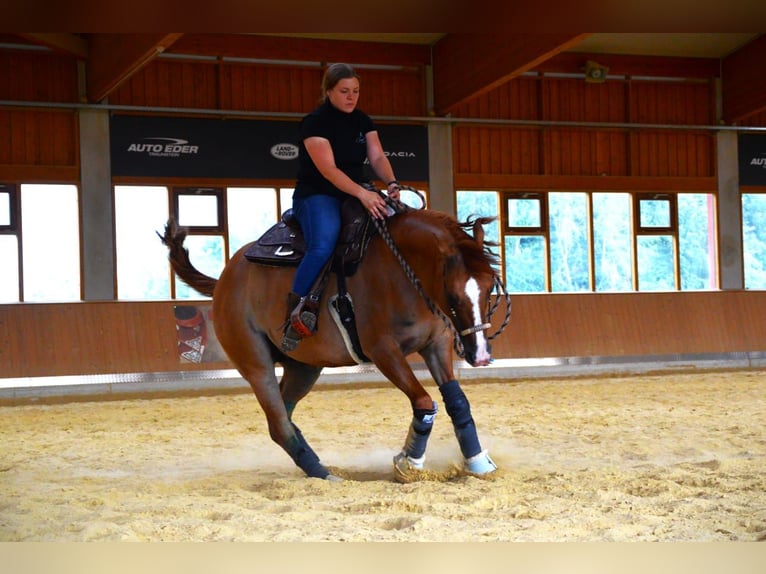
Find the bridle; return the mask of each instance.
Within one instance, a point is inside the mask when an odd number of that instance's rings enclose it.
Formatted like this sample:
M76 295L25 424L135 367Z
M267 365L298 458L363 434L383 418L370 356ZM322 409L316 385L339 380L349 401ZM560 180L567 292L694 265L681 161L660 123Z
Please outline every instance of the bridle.
M461 358L465 358L465 350L461 338L465 336L490 329L492 325L488 322L472 326L458 331L455 325L457 318L455 309L450 307L449 311L454 320L450 319L424 290L421 283L398 249L387 228L386 220L373 218L372 220L377 230L398 261L408 279L425 302L432 313L440 318L453 335L453 347L457 355ZM500 335L508 325L511 313L511 306L510 295L506 290L499 276L495 271L493 278L493 287L490 293L489 301L493 292L497 292L498 296L493 304L489 304L487 319L489 320L500 304L501 295L506 304L506 312L503 322L496 332L487 337L488 342ZM388 206L398 213L415 209L398 200L394 200L386 196L370 184L364 185L368 190L376 192L383 196ZM401 188L414 192L420 197L422 204L421 210L425 207L425 201L420 191L408 186L400 186Z

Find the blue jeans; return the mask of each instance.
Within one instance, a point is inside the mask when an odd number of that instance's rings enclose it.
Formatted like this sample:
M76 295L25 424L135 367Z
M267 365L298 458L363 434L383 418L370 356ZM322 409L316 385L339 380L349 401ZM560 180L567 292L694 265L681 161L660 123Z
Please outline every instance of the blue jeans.
M319 194L293 200L293 210L301 226L306 245L306 252L296 271L293 282L293 291L302 297L308 294L321 269L333 254L340 231L341 225L341 206L342 202L339 198Z

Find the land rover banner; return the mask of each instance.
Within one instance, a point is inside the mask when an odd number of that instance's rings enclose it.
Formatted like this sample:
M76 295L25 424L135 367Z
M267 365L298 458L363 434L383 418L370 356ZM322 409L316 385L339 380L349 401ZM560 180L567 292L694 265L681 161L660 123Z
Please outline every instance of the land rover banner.
M259 120L142 116L113 114L110 121L111 167L113 176L208 178L294 179L297 172L297 157L299 137L298 120ZM428 147L426 127L417 125L378 125L380 136L398 179L408 181L428 181Z
M754 134L739 134L738 141L739 179L741 185L748 185L759 186L766 185L766 135Z

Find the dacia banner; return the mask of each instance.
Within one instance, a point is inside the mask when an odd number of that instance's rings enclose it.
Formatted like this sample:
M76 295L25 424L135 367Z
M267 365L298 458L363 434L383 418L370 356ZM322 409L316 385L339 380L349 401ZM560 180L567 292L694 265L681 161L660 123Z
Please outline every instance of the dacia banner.
M766 185L766 135L754 134L739 134L738 139L738 148L739 180L740 185L748 185L759 186Z
M113 176L242 179L281 179L294 180L297 173L297 160L299 137L299 124L297 120L290 121L144 116L112 114L110 123L111 170ZM417 125L378 125L379 135L398 179L409 181L428 181L428 144L426 127Z

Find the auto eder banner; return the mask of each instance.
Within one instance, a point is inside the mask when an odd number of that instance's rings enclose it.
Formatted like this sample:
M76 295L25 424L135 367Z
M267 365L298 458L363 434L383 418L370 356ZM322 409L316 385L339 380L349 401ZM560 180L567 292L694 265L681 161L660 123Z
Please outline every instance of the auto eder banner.
M143 116L113 114L110 121L111 167L113 176L208 178L294 179L297 172L297 158L299 138L298 120L260 120ZM428 181L428 147L426 127L417 125L377 125L381 139L398 179L409 181Z
M752 134L739 134L738 141L739 179L740 185L766 185L766 135Z

